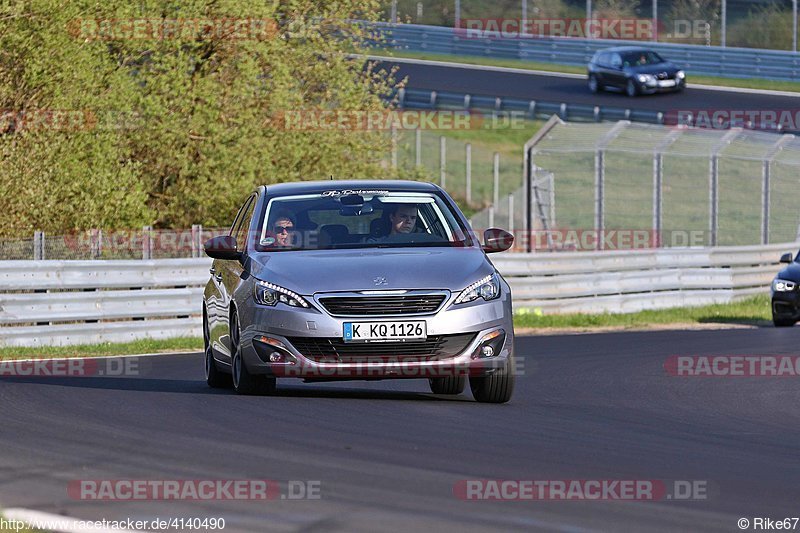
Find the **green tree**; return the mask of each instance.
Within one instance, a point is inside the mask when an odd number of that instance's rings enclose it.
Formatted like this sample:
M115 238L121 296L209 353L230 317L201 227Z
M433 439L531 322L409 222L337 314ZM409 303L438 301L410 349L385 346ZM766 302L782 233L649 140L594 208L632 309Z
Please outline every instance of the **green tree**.
M389 148L388 136L382 131L295 131L284 127L275 119L290 110L375 111L385 109L384 99L397 84L390 73L376 71L349 53L360 51L369 33L350 19L376 20L379 4L370 0L327 2L301 0L255 3L243 0L150 0L102 5L89 0L32 0L0 7L0 108L12 110L90 110L92 124L82 128L10 128L0 138L0 170L6 190L14 191L13 207L0 224L0 231L7 234L36 227L52 232L91 227L127 227L150 223L163 227L185 227L194 222L224 226L247 193L258 184L337 177L393 177L382 163ZM239 33L220 21L250 19ZM214 32L196 21L213 21ZM163 33L167 20L172 33Z

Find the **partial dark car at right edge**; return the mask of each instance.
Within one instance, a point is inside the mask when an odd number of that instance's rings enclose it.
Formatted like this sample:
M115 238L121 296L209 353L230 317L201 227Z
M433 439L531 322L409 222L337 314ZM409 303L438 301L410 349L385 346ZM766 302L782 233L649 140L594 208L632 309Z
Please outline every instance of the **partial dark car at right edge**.
M773 322L776 327L786 327L793 326L800 318L800 260L800 253L793 259L791 253L786 253L780 257L780 262L789 264L777 274L771 285L771 302Z
M623 46L600 50L594 54L588 66L588 86L591 92L596 93L607 88L619 89L632 97L642 94L670 91L682 91L686 85L686 77L685 72L653 50L632 46Z

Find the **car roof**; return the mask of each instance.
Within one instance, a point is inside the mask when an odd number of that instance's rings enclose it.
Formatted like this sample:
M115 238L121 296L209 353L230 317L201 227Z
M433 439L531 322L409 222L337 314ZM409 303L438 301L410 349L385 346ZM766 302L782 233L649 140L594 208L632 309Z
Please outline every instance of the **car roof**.
M618 46L614 47L606 48L598 50L598 52L655 52L654 50L642 47L634 46Z
M282 195L315 193L330 190L376 190L399 191L415 191L430 192L438 190L437 186L431 183L406 180L336 180L291 182L266 185L266 193Z

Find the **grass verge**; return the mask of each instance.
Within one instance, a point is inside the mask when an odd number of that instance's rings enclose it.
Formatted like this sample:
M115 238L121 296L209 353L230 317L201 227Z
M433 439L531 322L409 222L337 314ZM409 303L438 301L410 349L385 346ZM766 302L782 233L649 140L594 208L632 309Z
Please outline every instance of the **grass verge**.
M94 345L81 345L54 347L6 347L0 348L0 359L75 357L111 356L133 354L181 352L190 351L203 351L203 341L201 337L180 338L156 340L152 339L145 339L124 343L106 343Z
M696 307L688 307L658 310L649 310L632 313L616 314L585 314L539 315L534 312L516 313L514 319L515 327L524 328L582 329L614 327L612 328L638 328L674 324L724 324L763 326L771 325L770 300L768 295L760 295L728 304L719 304Z
M733 303L619 314L591 314L539 315L534 312L516 313L514 317L515 327L559 330L587 330L607 328L642 328L673 324L724 324L763 326L771 325L769 295L760 295ZM56 357L83 357L151 353L165 353L183 351L202 351L202 337L158 340L147 339L128 343L34 348L0 348L0 359Z
M512 59L489 58L473 56L461 56L442 54L376 49L370 51L370 54L380 56L455 62L469 64L517 68L550 72L586 74L586 67ZM800 82L730 78L690 74L688 77L690 89L692 83L737 88L800 92Z

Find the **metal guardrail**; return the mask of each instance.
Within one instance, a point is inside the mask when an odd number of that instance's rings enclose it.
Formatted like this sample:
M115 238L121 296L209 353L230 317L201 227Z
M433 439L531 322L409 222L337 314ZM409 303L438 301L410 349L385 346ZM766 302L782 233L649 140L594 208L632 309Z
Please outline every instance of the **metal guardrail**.
M374 23L374 28L382 33L388 46L397 49L450 55L527 60L541 62L585 66L597 50L612 46L630 45L643 46L657 51L691 74L728 77L797 81L800 77L800 53L785 51L662 43L600 39L586 39L559 37L534 37L522 39L482 38L467 38L463 29L458 31L447 27L405 24Z
M144 338L163 338L201 335L201 297L211 259L201 258L140 261L10 261L0 262L0 277L4 291L0 296L0 346L33 346L123 342ZM798 249L798 242L762 246L599 252L575 252L516 254L498 254L492 260L512 286L515 308L537 308L546 313L582 312L586 313L619 312L729 302L737 298L765 292L777 270L777 258L784 252Z
M765 293L778 269L778 257L784 252L797 250L800 242L760 246L687 249L666 249L634 251L503 254L493 261L512 287L515 308L538 308L544 313L614 313L697 305L729 303L738 298Z
M416 89L401 89L398 93L398 104L401 108L414 109L459 109L485 111L501 113L517 112L525 114L526 118L532 119L536 118L547 119L555 115L564 120L614 121L623 120L656 124L664 124L664 114L659 112L626 108L534 100L526 100L451 92Z
M208 280L211 258L191 259L67 261L4 261L0 262L0 329L0 346L31 346L89 344L108 342L126 342L144 338L197 337L201 335L201 303L203 287Z

